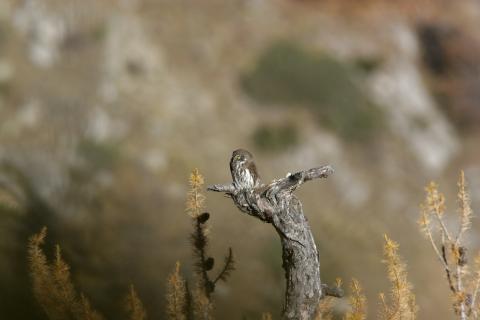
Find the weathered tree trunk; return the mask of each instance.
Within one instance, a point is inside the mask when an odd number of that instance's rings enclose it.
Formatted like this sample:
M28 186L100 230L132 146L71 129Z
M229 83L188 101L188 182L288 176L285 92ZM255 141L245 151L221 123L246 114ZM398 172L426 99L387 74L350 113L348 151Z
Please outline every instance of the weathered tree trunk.
M326 286L321 284L319 257L312 233L307 220L304 215L301 203L293 193L296 188L307 181L318 178L325 178L334 172L330 166L323 166L289 175L285 178L273 181L268 186L256 189L236 189L234 184L214 185L207 188L211 191L223 192L232 197L234 202L240 210L274 226L281 239L283 264L286 280L286 290L283 314L284 319L296 319L307 320L312 319L321 298L325 295L342 296L341 290L330 289Z

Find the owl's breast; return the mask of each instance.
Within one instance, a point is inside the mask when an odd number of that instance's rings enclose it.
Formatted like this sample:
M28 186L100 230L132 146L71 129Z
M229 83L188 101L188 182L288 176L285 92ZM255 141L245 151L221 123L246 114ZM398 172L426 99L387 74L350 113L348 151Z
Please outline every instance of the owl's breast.
M237 186L237 187L242 189L253 188L255 187L255 178L251 171L247 169L243 168L241 168L234 173L234 182Z

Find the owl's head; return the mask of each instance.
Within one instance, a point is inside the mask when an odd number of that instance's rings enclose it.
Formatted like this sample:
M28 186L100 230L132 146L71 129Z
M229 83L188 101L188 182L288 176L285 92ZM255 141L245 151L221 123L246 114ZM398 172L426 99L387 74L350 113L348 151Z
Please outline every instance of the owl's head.
M252 155L249 151L242 149L238 149L234 151L233 150L231 161L237 163L245 163L250 161L253 160L253 156Z

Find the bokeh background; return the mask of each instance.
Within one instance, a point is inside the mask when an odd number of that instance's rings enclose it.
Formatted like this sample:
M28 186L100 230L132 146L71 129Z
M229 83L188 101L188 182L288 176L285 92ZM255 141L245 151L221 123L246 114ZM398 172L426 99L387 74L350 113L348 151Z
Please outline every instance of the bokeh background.
M151 319L165 319L165 280L179 259L184 275L192 280L191 249L188 241L192 223L184 208L190 171L197 166L209 184L229 181L228 161L232 150L242 146L254 152L264 182L296 170L329 163L337 170L328 180L310 182L299 191L320 251L322 281L333 283L336 277L359 279L368 296L370 318L375 318L379 292L388 290L385 268L381 263L383 233L398 241L420 306L419 319L453 319L450 294L438 260L416 226L425 184L436 179L447 196L447 208L454 213L456 180L460 169L464 169L471 188L473 211L480 211L480 2L476 0L389 1L375 0L270 0L0 0L0 308L3 319L45 319L41 310L32 299L25 254L28 237L46 224L49 230L47 249L52 252L52 244L60 243L78 289L90 297L94 306L111 319L122 319L123 299L130 283L134 283ZM237 267L228 283L219 285L215 294L216 319L258 319L264 310L280 315L284 286L280 244L273 228L239 212L226 197L208 193L207 203L210 219L211 253L219 259L232 246ZM480 247L479 222L475 219L469 241L472 256Z

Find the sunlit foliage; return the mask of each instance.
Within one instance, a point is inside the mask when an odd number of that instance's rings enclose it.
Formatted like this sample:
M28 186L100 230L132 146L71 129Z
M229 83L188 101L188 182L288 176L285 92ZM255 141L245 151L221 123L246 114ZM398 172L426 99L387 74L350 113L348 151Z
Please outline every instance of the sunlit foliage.
M187 290L185 281L180 273L180 264L181 263L177 262L174 270L168 278L167 283L167 314L169 319L174 320L185 320L187 312Z
M45 227L39 233L34 235L30 238L28 251L30 271L33 283L33 292L35 297L47 315L52 320L66 320L70 319L81 320L100 320L104 318L91 307L87 298L81 294L77 293L71 280L70 269L61 256L60 246L57 246L53 261L49 261L42 248L47 232Z
M44 227L41 231L30 238L28 250L29 265L33 288L33 293L36 299L50 320L104 320L103 316L93 309L88 299L82 294L77 292L71 279L70 268L68 264L63 260L61 253L60 246L56 245L54 258L51 262L47 257L42 248L48 230ZM129 320L146 320L146 314L143 305L132 285L126 300L126 308L129 314Z
M352 294L349 298L349 303L351 307L351 310L347 312L346 317L345 315L344 320L366 320L366 298L361 287L357 279L353 279L350 286Z
M429 241L445 272L448 285L453 297L453 308L460 319L477 319L479 312L478 294L480 282L480 260L477 256L475 260L475 272L470 275L468 268L467 249L465 245L465 234L471 228L472 210L470 204L470 198L464 173L462 170L457 183L458 187L457 200L458 204L457 215L459 228L456 232L452 231L452 227L447 224L446 212L445 197L438 189L438 185L432 181L425 189L426 193L425 201L421 206L421 214L419 223L422 231Z
M139 297L136 291L135 290L133 285L131 285L128 294L126 298L126 308L130 316L129 320L145 320L147 319L147 315L142 302Z
M399 319L411 320L415 319L418 308L416 304L415 297L412 291L412 286L407 277L406 264L402 260L397 251L400 246L386 235L385 234L384 255L384 262L387 267L387 275L391 285L390 295L389 300L384 293L380 293L381 307L380 319L382 319L401 320Z

